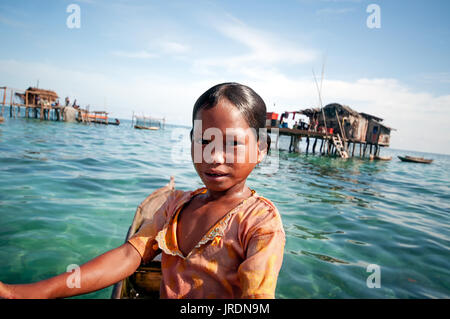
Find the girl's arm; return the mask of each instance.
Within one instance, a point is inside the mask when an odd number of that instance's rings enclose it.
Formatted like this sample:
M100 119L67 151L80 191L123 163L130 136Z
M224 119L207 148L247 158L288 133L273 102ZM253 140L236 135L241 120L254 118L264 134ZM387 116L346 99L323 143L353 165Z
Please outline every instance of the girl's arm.
M101 255L82 265L79 270L80 278L79 287L70 288L67 284L67 280L73 278L74 273L69 272L44 280L30 284L11 285L0 283L0 298L12 298L21 299L30 298L34 299L41 298L61 298L84 294L99 290L109 286L131 275L139 266L141 262L141 256L135 248L130 243L125 243L119 247L109 251Z

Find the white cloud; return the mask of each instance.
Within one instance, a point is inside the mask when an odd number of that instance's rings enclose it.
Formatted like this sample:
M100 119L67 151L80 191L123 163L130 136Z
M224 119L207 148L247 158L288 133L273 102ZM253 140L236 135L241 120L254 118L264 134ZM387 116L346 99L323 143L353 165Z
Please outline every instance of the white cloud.
M136 59L146 59L153 58L157 57L157 55L153 53L151 53L145 50L140 50L138 51L113 51L112 54L119 57L129 58Z
M313 61L317 58L318 54L316 50L301 47L283 39L273 34L252 28L232 16L228 15L228 19L221 22L215 21L211 23L212 27L218 31L223 36L236 42L245 48L247 52L239 55L210 57L202 57L194 61L194 68L209 74L210 68L224 68L228 70L240 70L251 65L257 67L274 67L281 64L285 65L300 64Z
M397 148L450 154L450 130L449 124L450 95L442 95L438 96L425 92L417 92L395 79L361 79L352 82L333 79L326 79L323 83L322 93L323 105L334 102L348 105L359 112L364 112L384 118L384 123L398 130L391 133L391 147ZM250 81L250 85L258 92L262 92L266 101L268 108L278 112L296 110L319 105L317 93L312 77L308 79L291 79L279 74L273 74L269 81L265 78ZM272 107L275 101L276 106Z
M188 52L191 49L186 45L182 44L178 42L172 41L162 41L160 44L160 46L162 50L164 53L173 54L179 54Z
M347 8L323 8L316 11L316 14L319 15L329 16L345 14L351 12L355 11L355 8L351 8L349 7Z
M55 90L62 100L67 95L72 101L75 97L82 108L89 104L91 110L105 109L104 104L106 99L106 109L112 117L117 117L131 119L132 112L159 117L166 117L169 123L183 124L188 125L191 121L191 113L194 102L205 89L218 82L214 79L192 82L187 82L183 79L170 77L163 74L151 74L144 72L137 74L129 72L125 69L121 69L120 75L111 74L107 72L84 72L65 66L58 66L46 63L26 62L14 60L0 60L0 83L23 90L30 85L35 85L35 80L39 79L41 88Z
M160 40L158 41L153 41L146 49L133 51L126 51L120 50L112 51L111 54L120 57L134 59L150 59L167 55L179 55L187 53L190 50L189 46L175 41Z
M17 27L25 27L26 25L22 22L16 19L12 19L4 16L5 15L0 14L0 24L3 24L7 26L16 28Z

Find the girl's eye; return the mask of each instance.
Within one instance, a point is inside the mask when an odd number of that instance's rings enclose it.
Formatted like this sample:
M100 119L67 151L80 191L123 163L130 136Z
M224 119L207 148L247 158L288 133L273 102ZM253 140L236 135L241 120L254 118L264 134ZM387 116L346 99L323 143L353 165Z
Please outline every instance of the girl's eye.
M243 145L243 143L239 141L232 141L228 142L228 145L234 146L238 146Z
M199 138L197 139L195 139L194 142L198 144L202 144L204 145L209 143L209 141Z

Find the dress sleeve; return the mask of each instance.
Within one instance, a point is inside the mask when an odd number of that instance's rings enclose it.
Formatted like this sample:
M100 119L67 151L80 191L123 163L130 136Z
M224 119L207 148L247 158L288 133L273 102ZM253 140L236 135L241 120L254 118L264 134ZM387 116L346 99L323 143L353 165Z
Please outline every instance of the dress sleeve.
M157 254L159 248L155 239L159 231L162 230L166 222L167 217L170 213L170 209L175 199L177 194L172 193L167 199L165 203L152 215L146 218L145 220L138 230L128 241L140 254L144 263L151 261Z
M246 246L246 255L244 260L238 268L238 275L242 289L242 298L258 298L270 299L275 297L275 292L278 275L282 264L285 241L285 235L278 211L273 207L257 211L253 220L253 226L247 229L248 233L246 234L244 242Z

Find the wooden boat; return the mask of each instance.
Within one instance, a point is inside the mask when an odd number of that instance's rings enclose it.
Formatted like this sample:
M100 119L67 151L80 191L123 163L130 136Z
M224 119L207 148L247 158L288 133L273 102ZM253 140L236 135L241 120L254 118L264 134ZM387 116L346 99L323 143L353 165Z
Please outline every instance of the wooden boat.
M390 156L375 156L375 158L373 159L377 160L388 161L392 160L392 157Z
M133 113L132 120L132 127L134 126L135 129L157 130L159 130L160 128L164 129L165 125L165 118L159 119L161 118L157 118L146 116L138 116Z
M120 123L119 119L116 118L114 121L109 121L109 119L107 124L110 125L118 125L116 126L120 125Z
M159 295L161 278L161 260L159 254L154 260L146 264L141 264L134 274L123 280L115 284L113 290L111 297L113 299L159 299ZM155 191L151 194L138 206L132 223L125 238L125 242L135 234L142 224L160 208L174 189L174 179L172 176L169 183L165 186Z
M404 162L409 162L422 163L429 164L433 162L433 159L426 159L421 157L403 156L405 157L399 156L398 157L399 159Z
M160 127L152 126L147 126L135 125L134 128L139 129L155 130L158 130L159 128Z

